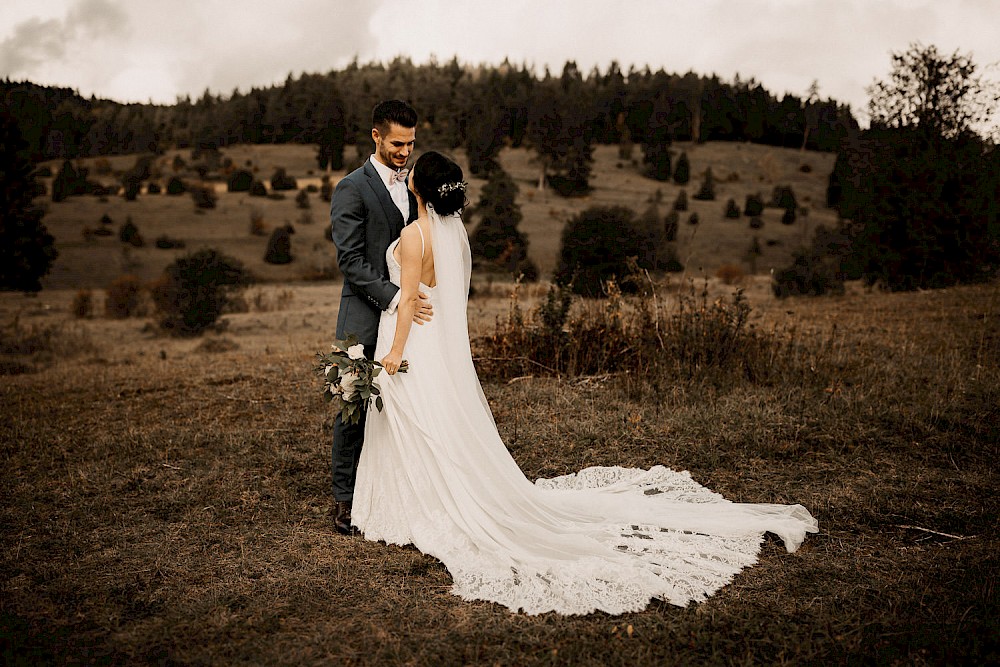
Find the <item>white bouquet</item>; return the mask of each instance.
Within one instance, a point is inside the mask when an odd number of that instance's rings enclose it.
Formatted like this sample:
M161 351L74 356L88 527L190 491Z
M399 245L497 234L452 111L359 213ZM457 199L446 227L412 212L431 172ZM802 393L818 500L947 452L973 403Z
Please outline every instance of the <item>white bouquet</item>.
M382 370L381 363L365 358L363 346L354 335L350 335L344 340L334 340L330 353L317 353L318 363L314 370L324 379L323 392L326 400L338 402L342 420L356 425L360 419L362 407L368 409L374 396L376 409L383 410L383 402L378 385L374 380ZM398 372L408 372L408 363L404 359Z

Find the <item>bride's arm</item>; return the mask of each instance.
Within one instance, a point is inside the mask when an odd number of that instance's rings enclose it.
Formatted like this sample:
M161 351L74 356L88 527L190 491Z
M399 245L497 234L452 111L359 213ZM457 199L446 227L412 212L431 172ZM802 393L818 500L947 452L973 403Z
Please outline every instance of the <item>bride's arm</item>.
M422 245L417 231L408 226L402 230L399 244L401 273L400 300L397 309L396 326L392 345L390 351L380 362L389 374L394 374L398 369L402 361L403 351L419 305L419 294L418 290L422 268Z

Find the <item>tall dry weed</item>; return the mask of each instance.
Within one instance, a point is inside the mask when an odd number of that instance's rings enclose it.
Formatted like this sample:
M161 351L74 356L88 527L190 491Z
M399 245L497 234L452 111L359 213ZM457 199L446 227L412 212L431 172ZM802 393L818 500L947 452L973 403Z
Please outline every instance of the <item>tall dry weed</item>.
M475 341L479 368L486 378L505 379L528 375L561 376L573 377L623 372L639 376L662 375L685 378L733 375L760 382L799 359L789 351L798 342L785 331L761 332L748 325L751 308L740 289L727 298L710 299L707 280L700 290L689 280L686 291L668 301L665 288L642 274L631 278L636 295L626 296L614 281L606 283L603 299L586 299L572 296L570 287L552 286L541 304L528 313L521 306L518 288L514 290L507 319L497 321L493 332Z

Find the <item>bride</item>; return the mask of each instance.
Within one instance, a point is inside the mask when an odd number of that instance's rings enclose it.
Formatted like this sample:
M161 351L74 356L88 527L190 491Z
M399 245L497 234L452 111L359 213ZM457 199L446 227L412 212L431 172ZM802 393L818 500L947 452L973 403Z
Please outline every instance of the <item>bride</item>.
M375 356L388 371L379 378L385 410L368 414L353 503L353 521L367 539L402 545L411 544L442 561L454 579L453 592L466 600L488 600L528 613L586 614L598 610L613 614L642 610L654 597L679 605L702 600L729 582L741 569L755 563L765 531L777 534L791 553L818 524L802 505L734 504L694 482L688 473L656 466L649 470L617 467L592 468L554 479L527 480L502 442L472 363L466 311L471 268L470 248L460 212L466 201L462 169L442 154L428 151L417 160L408 182L419 203L419 216L386 251L390 279L401 286L401 299L394 315L382 313ZM429 295L436 316L422 327L412 327L418 291ZM408 373L396 373L404 358L410 363Z

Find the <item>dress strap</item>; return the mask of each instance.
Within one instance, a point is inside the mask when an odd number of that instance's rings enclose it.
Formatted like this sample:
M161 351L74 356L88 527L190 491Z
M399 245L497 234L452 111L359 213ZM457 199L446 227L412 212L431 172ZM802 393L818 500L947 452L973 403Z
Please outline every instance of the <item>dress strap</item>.
M414 224L420 233L422 250L421 248L421 258L423 258L425 248L424 235L418 223L414 222Z

